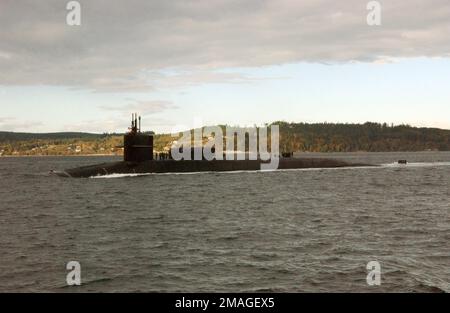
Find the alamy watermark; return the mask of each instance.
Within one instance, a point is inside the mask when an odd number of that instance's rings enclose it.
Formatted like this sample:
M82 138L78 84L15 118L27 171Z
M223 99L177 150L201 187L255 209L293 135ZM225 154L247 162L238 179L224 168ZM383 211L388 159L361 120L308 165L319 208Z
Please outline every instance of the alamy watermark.
M67 3L66 8L69 11L66 16L66 21L67 25L72 26L80 26L81 24L81 6L79 2L77 1L71 1Z
M75 0L67 2L66 9L69 11L66 16L66 21L67 25L72 26L81 26L81 5L79 1L73 1ZM370 26L381 26L381 3L378 1L369 1L366 6L366 8L369 12L366 18L367 24Z
M380 286L381 284L381 264L376 261L372 261L367 264L367 265L366 269L369 271L366 280L368 285L371 286Z
M172 136L178 139L173 142L171 149L171 155L174 160L204 160L208 161L219 160L261 160L261 170L276 170L279 166L280 151L279 146L279 125L270 125L270 139L269 136L269 127L260 127L242 128L226 126L225 131L219 126L202 127L189 131L183 131L180 138L180 132L172 132ZM226 148L224 150L224 141Z
M371 1L369 2L368 2L366 7L369 12L366 19L368 25L371 26L380 26L381 24L381 5L379 1Z
M66 268L69 272L66 277L66 282L68 286L80 286L81 284L81 266L79 262L75 261L71 261L67 263Z
M381 264L377 261L371 261L367 264L366 268L368 272L366 279L367 285L372 287L377 286L381 286L382 281L381 280ZM81 266L79 262L75 261L71 261L67 263L66 268L69 271L66 277L66 282L68 286L81 286Z

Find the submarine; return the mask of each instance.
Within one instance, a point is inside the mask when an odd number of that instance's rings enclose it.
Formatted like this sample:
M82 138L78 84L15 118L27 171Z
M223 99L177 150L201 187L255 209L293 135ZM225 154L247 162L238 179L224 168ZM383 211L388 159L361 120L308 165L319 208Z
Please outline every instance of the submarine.
M157 154L155 159L153 147L153 135L148 133L141 132L141 117L137 118L137 114L133 114L131 125L128 132L124 135L124 161L102 163L94 165L67 169L63 171L52 171L51 173L63 177L86 178L116 174L140 174L163 173L180 173L213 172L252 171L259 171L264 164L271 163L258 158L255 160L222 160L216 159L209 161L204 159L200 160L174 160L170 153L161 155ZM321 158L294 158L292 153L283 153L279 159L277 170L303 169L314 168L332 168L353 167L372 166L374 165L350 163L340 160ZM191 154L193 157L195 148L192 148Z

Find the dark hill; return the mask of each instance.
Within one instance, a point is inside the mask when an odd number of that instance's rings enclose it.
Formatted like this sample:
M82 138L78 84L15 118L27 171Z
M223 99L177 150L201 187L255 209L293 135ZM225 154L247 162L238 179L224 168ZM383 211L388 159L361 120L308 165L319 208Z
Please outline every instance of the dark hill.
M69 132L47 133L28 133L12 132L8 132L0 131L0 142L28 141L29 140L52 140L75 139L95 139L104 137L104 134L97 134L78 132Z

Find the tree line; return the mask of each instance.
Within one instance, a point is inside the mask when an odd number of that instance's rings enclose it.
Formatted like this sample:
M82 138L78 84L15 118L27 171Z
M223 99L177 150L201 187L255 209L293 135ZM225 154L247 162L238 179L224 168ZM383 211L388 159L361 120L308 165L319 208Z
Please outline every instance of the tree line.
M443 151L450 151L450 130L446 130L434 128L419 128L406 125L392 125L368 122L364 124L323 123L290 123L282 121L278 121L271 124L280 126L280 152L354 152L358 151L377 152L404 151L424 151L428 150ZM0 132L0 155L59 155L84 154L120 154L123 143L122 134L57 133L47 134L15 133ZM175 138L168 134L155 134L154 139L154 145L155 151L167 151ZM224 124L219 126L225 128Z

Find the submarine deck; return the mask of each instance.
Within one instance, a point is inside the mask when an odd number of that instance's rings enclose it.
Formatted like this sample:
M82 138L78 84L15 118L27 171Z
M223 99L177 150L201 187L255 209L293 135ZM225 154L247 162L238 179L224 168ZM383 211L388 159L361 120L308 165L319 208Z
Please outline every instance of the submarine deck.
M270 163L259 160L219 160L207 161L183 160L179 161L169 160L151 160L153 161L135 162L124 162L126 161L104 163L100 164L69 169L62 172L55 172L57 175L65 177L75 177L79 178L86 177L102 176L112 174L135 174L158 173L178 173L201 172L216 172L239 171L257 171L261 169L261 164ZM332 159L312 158L280 158L278 169L294 169L317 168L333 168L350 167L373 166L368 164L354 164Z

